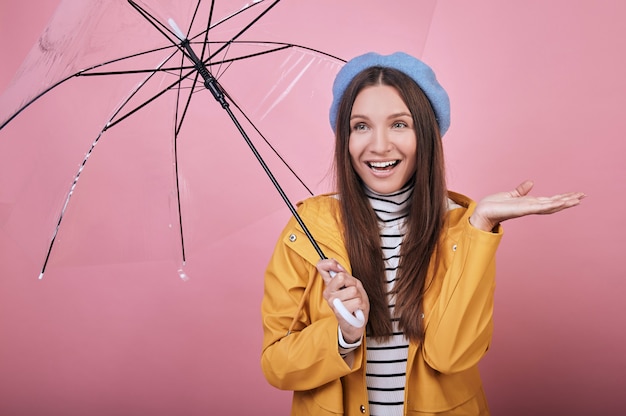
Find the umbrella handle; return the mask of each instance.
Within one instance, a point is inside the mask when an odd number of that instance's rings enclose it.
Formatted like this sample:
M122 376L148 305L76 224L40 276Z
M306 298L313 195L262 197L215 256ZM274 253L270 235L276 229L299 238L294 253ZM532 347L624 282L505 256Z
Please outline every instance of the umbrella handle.
M351 325L355 327L360 328L364 326L365 322L365 318L362 310L356 310L354 315L350 313L340 299L336 298L333 301L333 305L344 319ZM335 277L337 273L333 271L329 271L331 278Z

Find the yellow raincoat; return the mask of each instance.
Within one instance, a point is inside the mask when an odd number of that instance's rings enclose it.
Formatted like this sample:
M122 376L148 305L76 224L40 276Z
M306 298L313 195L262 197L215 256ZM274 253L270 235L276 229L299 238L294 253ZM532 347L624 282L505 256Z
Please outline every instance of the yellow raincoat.
M480 231L469 224L469 217L477 204L465 196L450 192L449 199L462 207L449 210L443 237L443 250L436 276L432 265L429 279L434 279L424 297L425 340L422 344L410 343L408 355L404 412L408 415L489 415L477 365L489 347L493 329L492 313L495 284L495 253L502 235L501 226L492 232ZM354 352L353 366L349 366L338 352L338 324L334 314L322 295L324 284L315 267L319 256L293 217L282 233L266 271L262 313L264 336L261 362L263 371L269 383L280 389L293 390L292 415L369 415L365 371L366 364L365 341ZM351 268L342 237L337 199L330 194L309 198L298 206L299 214L327 257L335 259L350 272ZM287 333L293 322L293 331Z

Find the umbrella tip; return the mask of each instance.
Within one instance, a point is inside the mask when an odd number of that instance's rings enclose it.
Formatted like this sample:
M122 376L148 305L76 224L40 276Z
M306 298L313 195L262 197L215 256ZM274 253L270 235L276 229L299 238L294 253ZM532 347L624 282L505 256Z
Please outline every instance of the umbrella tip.
M179 268L178 271L179 277L184 281L190 280L188 276L182 268Z
M42 270L39 275L38 279L41 280L43 279L44 272Z
M168 18L168 23L174 32L174 34L182 41L183 41L187 38L186 37L181 30L174 20L173 18Z

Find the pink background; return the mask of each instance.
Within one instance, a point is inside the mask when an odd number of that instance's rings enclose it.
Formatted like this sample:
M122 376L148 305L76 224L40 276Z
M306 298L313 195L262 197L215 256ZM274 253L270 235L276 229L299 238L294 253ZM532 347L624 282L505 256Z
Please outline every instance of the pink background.
M505 224L505 236L498 254L499 265L496 304L496 328L492 347L482 364L485 386L494 415L615 414L626 406L623 391L626 386L625 271L619 260L625 221L619 211L624 203L625 179L623 132L626 85L626 5L620 1L453 1L437 2L423 57L435 70L452 98L452 126L445 138L450 188L478 198L493 192L510 189L526 178L536 180L535 194L550 194L581 189L589 195L581 206L556 216L527 218ZM266 383L259 369L261 334L259 308L262 292L262 272L276 236L289 214L284 209L226 238L214 253L227 273L183 282L158 262L102 267L96 270L67 267L62 275L40 281L23 271L17 249L0 232L0 415L77 414L287 414L291 393L275 390ZM0 91L5 88L52 15L59 1L20 2L13 0L0 4ZM249 255L244 262L237 254L244 250Z

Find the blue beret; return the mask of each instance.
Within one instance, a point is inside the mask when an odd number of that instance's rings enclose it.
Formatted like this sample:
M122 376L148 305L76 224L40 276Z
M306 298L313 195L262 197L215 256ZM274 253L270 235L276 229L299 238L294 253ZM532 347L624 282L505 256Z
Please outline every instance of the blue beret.
M331 128L335 130L337 114L340 100L347 87L354 77L365 69L376 66L394 68L408 75L418 84L429 100L433 109L439 125L441 136L443 136L450 126L450 101L447 93L438 82L432 69L421 61L403 52L399 52L389 55L382 55L371 52L352 59L346 63L338 73L333 84L333 99L330 111L330 120Z

